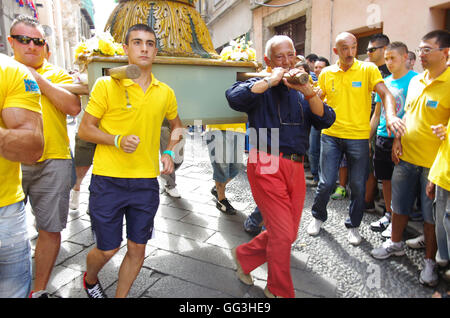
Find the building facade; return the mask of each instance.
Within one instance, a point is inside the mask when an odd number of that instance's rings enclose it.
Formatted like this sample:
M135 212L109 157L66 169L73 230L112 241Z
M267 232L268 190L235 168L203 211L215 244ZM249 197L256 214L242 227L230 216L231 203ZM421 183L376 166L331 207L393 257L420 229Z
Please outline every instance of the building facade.
M332 51L336 35L345 31L355 34L358 39L358 57L364 60L367 56L365 50L371 35L382 32L388 35L392 41L404 41L412 51L419 45L421 37L428 32L435 29L450 29L450 1L446 0L240 0L203 0L207 6L205 16L216 48L220 48L225 42L249 31L249 38L253 41L257 54L258 61L263 63L264 46L268 39L276 34L284 34L289 36L293 39L298 54L307 55L312 52L325 57L332 62L336 62L337 56ZM416 70L421 71L420 65L416 64Z

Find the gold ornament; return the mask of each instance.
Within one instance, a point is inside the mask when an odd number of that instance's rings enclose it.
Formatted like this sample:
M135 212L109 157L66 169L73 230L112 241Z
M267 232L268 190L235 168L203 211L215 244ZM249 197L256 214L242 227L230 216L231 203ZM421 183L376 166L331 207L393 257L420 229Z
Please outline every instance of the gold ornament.
M207 28L199 13L195 8L195 4L198 0L120 0L106 24L105 31L109 31L117 42L124 42L127 30L133 25L140 23L149 25L153 28L157 36L158 55L163 56L198 57L219 59L219 57L214 48Z

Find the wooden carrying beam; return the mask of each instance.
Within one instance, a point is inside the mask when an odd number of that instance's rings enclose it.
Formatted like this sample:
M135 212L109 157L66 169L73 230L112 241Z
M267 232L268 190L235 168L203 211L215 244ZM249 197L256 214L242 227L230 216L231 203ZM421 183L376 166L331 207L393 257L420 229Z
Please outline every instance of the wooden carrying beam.
M288 81L289 83L296 84L305 84L309 82L309 75L306 73L298 73L294 76L290 76L287 72L284 76ZM271 76L271 73L261 72L262 73L257 73L237 72L237 76L236 77L237 81L245 81L251 78L258 77L266 77Z
M138 66L133 64L111 68L106 70L106 74L116 79L133 79L137 78L141 75L141 71ZM89 90L88 85L82 84L58 84L58 86L65 89L74 94L79 95L89 95Z

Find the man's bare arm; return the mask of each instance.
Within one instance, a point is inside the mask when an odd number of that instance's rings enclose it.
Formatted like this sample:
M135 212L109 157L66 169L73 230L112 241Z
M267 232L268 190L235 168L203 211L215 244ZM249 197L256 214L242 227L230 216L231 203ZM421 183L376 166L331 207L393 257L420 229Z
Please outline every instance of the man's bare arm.
M81 102L79 96L78 96L63 88L57 85L52 83L44 78L39 74L32 68L29 68L37 82L42 94L46 96L52 103L55 107L64 113L71 116L75 116L79 114L81 110Z
M42 115L32 111L21 108L7 108L2 111L1 115L6 128L0 128L0 156L1 156L11 161L17 161L27 164L31 164L37 161L42 156L44 145Z
M379 83L375 86L375 90L379 95L385 108L386 118L386 127L389 135L399 137L404 135L406 131L406 127L404 122L397 116L396 111L396 102L394 97L384 83Z

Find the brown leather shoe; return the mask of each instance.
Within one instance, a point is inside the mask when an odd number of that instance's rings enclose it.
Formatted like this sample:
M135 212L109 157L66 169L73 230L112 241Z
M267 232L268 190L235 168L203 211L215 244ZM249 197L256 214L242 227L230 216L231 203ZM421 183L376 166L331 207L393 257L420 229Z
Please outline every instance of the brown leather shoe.
M249 274L245 274L237 258L236 249L237 248L233 248L231 251L231 253L233 257L236 264L237 270L237 275L240 281L245 284L249 286L255 285L254 284L253 279L251 275Z
M267 284L264 290L264 295L268 298L284 298L280 296L277 296L273 294L269 291Z

